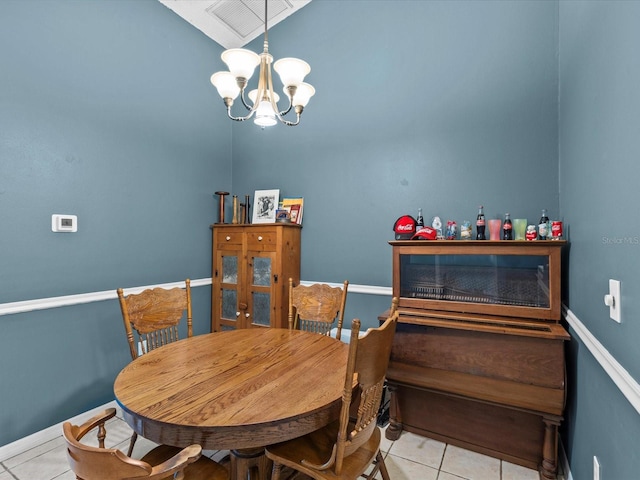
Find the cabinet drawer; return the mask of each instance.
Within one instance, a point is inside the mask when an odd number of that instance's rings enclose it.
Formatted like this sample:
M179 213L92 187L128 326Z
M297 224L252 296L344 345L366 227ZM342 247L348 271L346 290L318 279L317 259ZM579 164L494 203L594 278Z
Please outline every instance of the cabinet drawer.
M239 230L227 230L223 231L217 232L216 239L215 243L218 248L223 247L224 249L224 245L242 245L244 235L243 231Z
M261 230L253 232L254 231L247 232L247 244L249 249L259 248L262 249L266 246L272 246L276 245L277 238L277 234L275 230Z

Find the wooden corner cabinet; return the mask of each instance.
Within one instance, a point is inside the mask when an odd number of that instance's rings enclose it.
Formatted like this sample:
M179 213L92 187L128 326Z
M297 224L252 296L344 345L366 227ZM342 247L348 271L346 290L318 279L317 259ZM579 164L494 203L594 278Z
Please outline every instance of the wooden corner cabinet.
M300 260L301 226L293 224L251 224L247 225L225 224L214 224L212 228L212 309L211 332L240 328L267 327L288 328L288 280L291 276L297 284L300 277Z
M565 241L417 241L389 241L393 249L393 296L399 298L400 314L387 376L391 396L390 421L386 434L389 439L397 439L403 429L538 470L541 478L555 479L557 472L557 440L566 398L564 344L570 337L561 324L561 264Z

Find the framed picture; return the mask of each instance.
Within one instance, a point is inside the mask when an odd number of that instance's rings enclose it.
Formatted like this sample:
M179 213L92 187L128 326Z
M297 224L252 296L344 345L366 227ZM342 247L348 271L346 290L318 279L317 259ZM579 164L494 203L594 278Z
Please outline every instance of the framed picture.
M278 207L279 199L279 189L273 190L255 190L253 209L252 223L256 224L265 223L276 223L276 211Z

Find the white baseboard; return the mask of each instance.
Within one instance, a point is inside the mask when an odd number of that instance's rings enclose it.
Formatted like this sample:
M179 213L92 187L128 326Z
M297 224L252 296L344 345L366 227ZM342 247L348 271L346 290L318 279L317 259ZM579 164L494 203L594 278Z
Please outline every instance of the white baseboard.
M30 449L62 436L62 424L68 421L74 424L79 424L96 414L108 408L118 408L115 400L101 406L54 425L8 444L0 447L0 462L4 461Z
M0 462L4 461L15 456L61 436L62 434L62 426L64 422L60 422L59 424L52 426L4 446L0 447ZM67 420L75 424L79 424L96 414L108 408L117 408L117 404L115 400ZM564 476L563 480L573 480L570 470L568 459L562 442L559 442L559 463Z

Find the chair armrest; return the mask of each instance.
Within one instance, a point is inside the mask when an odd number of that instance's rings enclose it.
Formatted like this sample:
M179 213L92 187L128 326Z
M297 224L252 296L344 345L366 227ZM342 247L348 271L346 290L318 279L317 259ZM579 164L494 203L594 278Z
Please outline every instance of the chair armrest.
M190 445L169 459L153 467L151 473L147 480L164 479L173 474L182 470L192 463L196 462L200 458L202 451L201 445Z

